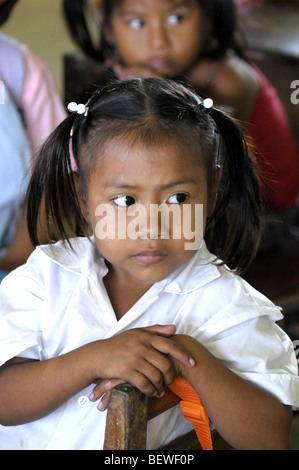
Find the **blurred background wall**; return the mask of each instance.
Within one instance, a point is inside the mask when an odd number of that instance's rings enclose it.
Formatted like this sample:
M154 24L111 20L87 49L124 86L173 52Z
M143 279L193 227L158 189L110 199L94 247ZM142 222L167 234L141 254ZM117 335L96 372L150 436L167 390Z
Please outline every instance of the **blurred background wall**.
M12 36L29 46L31 50L41 57L47 63L59 92L63 97L63 80L62 53L75 50L75 46L70 39L64 22L61 10L61 0L19 0L6 24L1 27L1 32Z

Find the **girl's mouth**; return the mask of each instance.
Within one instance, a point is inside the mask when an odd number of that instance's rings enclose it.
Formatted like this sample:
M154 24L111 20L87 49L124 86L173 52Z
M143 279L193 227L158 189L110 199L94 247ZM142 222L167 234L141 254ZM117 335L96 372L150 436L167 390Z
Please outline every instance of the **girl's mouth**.
M147 250L134 254L133 258L137 260L140 263L146 265L157 264L165 260L168 255L167 253L159 251Z
M167 59L159 58L155 58L150 60L146 63L147 68L148 67L149 67L158 72L160 71L162 73L168 70L171 65L171 61Z

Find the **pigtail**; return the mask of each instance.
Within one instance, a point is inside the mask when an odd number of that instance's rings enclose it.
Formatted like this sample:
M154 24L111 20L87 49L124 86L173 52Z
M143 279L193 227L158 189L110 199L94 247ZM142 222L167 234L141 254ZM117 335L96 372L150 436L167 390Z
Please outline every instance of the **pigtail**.
M41 243L52 243L58 240L69 240L69 238L76 235L78 225L82 232L87 224L82 214L76 190L74 178L71 168L72 164L70 152L70 133L74 123L75 116L72 115L67 118L55 129L41 148L38 159L34 168L27 192L26 200L27 210L27 220L29 235L32 243L35 246Z
M211 115L217 126L219 133L219 149L220 177L216 202L213 212L207 222L206 239L209 250L231 268L240 274L244 272L256 254L261 234L261 206L260 185L253 157L249 152L245 139L240 129L230 117L219 111L213 109Z

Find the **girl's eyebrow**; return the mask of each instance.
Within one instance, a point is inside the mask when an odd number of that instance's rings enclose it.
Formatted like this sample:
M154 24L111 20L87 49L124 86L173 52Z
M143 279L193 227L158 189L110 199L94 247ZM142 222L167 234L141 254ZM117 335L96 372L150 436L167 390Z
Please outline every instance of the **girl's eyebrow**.
M110 182L112 183L108 183L104 184L104 188L107 189L126 189L131 190L135 189L140 189L140 186L136 185L132 185L124 183Z
M186 178L184 179L171 182L170 183L163 186L162 185L162 189L168 189L172 187L188 184L192 184L196 186L197 186L197 183L195 179L191 178Z
M139 185L135 185L123 183L112 182L110 183L106 183L104 186L105 189L116 189L131 190L135 190L142 189ZM195 179L191 178L184 178L184 179L171 182L165 185L161 185L157 187L161 190L168 189L172 187L188 184L193 184L191 185L197 186L197 182Z
M126 10L124 6L123 8L120 8L120 16L135 16L140 14L143 13L136 9L137 10ZM190 1L188 0L182 0L181 2L175 3L174 3L170 6L169 11L176 9L178 9L184 7L189 7L190 5Z

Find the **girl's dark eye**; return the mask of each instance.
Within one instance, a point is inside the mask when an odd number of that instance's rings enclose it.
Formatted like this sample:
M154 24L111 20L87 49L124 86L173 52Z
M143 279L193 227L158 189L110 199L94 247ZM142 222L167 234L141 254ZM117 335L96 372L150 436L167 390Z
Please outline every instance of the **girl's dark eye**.
M144 25L145 24L144 21L138 18L135 18L131 20L130 19L129 26L132 29L141 29Z
M134 198L130 196L125 196L125 195L123 196L118 196L115 198L113 200L116 205L123 207L127 207L132 205L135 204L135 200Z
M188 196L186 194L182 193L178 193L169 197L167 202L171 204L181 204L185 202L187 200Z
M168 22L170 25L174 25L178 24L184 20L184 15L180 14L173 14L168 17Z

